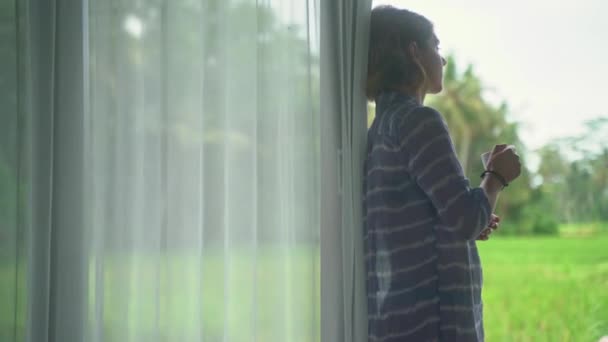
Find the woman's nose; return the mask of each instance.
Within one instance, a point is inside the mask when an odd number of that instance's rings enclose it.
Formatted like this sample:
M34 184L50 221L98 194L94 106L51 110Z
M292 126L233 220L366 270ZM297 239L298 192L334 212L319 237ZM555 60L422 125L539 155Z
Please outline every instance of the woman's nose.
M443 57L441 57L443 67L444 66L448 63L447 62L446 59Z

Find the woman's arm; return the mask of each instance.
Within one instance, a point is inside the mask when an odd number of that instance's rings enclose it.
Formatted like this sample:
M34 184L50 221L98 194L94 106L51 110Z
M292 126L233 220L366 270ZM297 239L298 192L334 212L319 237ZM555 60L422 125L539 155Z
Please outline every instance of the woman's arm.
M490 173L484 173L485 176L481 183L481 187L485 192L493 211L498 197L498 194L502 188L519 176L521 171L521 165L519 157L515 152L515 147L503 144L501 145L495 145L489 154L487 163L484 162L486 170L490 170ZM507 182L504 184L501 182Z
M428 107L420 107L413 110L405 116L400 127L400 144L405 153L410 174L432 202L438 213L441 220L448 231L465 240L475 240L488 223L502 185L488 176L482 182L481 188L470 188L468 179L464 175L461 165L457 158L453 144L446 125L441 116L436 110Z
M483 178L480 187L484 192L488 200L490 206L492 210L490 211L494 212L499 195L502 188L502 185L498 179L489 174Z

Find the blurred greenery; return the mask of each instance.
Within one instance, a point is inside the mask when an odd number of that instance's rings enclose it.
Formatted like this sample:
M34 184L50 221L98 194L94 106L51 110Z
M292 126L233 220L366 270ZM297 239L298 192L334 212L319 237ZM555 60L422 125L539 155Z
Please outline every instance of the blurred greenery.
M175 287L171 293L152 293L149 288L123 296L126 284L132 284L136 270L149 286L196 285L185 275L150 278L149 274L163 269L156 263L127 256L108 260L106 266L92 265L89 269L106 273L103 292L105 341L126 341L124 324L136 324L132 332L140 337L152 335L148 323L156 312L146 301L154 297L170 308L160 310L163 340L189 341L202 329L207 340L219 340L227 328L229 340L245 340L249 331L238 327L256 324L260 340L318 340L319 324L318 303L310 303L319 287L313 260L304 261L295 249L279 255L266 248L289 238L289 245L315 246L319 244L317 190L319 153L318 48L313 47L305 22L294 23L276 10L277 4L216 0L147 1L115 0L89 3L91 118L89 147L99 147L91 157L89 180L109 195L95 197L100 221L88 224L99 228L95 235L104 237L104 254L115 256L133 249L120 214L134 207L127 179L144 176L133 168L133 159L143 160L143 170L156 177L160 140L166 141L173 165L166 165L170 189L180 195L170 199L177 219L168 229L172 234L165 267L193 270L190 277L204 267L203 327L191 323L187 293L195 293L198 289ZM32 155L26 143L31 137L24 122L26 109L19 104L28 88L22 71L24 39L16 5L26 3L19 0L0 0L0 179L0 341L21 341L25 333L28 264L22 254L28 252L23 240L27 224L18 220L29 208L17 199L26 192L28 172L22 167ZM239 251L204 255L204 263L193 257L174 256L202 243L206 252L224 244L226 237L224 208L227 176L230 180L232 210L240 206L244 209L232 216L230 238L239 249L255 240L261 247L256 266L251 267L255 258L236 255ZM205 202L202 209L190 180L201 164ZM205 228L204 242L192 237L188 214L202 217ZM259 213L274 212L287 201L299 209L289 213L290 218ZM228 284L221 283L232 259L236 272ZM146 215L138 227L143 230L156 223L154 215ZM159 248L142 242L137 252ZM256 180L234 171L251 170ZM122 261L138 266L133 271L121 266ZM249 283L254 294L237 289ZM302 9L304 2L294 2L293 10ZM225 284L234 296L223 295ZM289 181L283 175L286 168L291 170ZM158 185L146 182L146 191ZM257 220L254 231L251 219Z
M608 335L608 247L608 233L591 235L584 237L520 237L494 238L490 241L478 244L483 266L484 278L483 296L484 302L484 321L487 341L540 342L569 341L598 341L600 337ZM608 225L604 225L603 230L608 229Z
M233 208L241 207L241 215L232 215L233 239L250 240L251 220L257 220L257 238L265 241L276 240L281 218L277 215L253 215L251 199L256 198L256 210L260 213L274 212L286 199L302 210L293 211L295 240L318 241L318 232L308 228L316 225L316 198L301 194L314 194L319 175L319 61L304 23L295 23L278 11L280 4L214 0L148 1L118 0L91 2L91 116L95 120L91 130L93 156L94 180L108 194L95 203L107 211L102 213L107 247L122 245L122 225L113 214L131 210L138 201L123 193L131 186L131 178L145 179L150 194L155 194L159 146L166 143L171 165L165 165L168 185L174 194L169 203L179 214L176 219L185 222L197 220L201 210L206 243L224 243L225 202ZM170 228L181 247L198 242L189 238L188 224L177 224ZM124 27L128 19L141 25L141 35L131 33ZM193 184L201 177L204 205L199 204L198 194L192 191ZM282 173L288 169L293 174L290 178L292 189L286 191ZM149 214L143 221L151 226L156 218ZM132 161L137 159L145 166L143 172ZM294 3L294 11L305 3ZM205 169L196 174L202 164ZM253 183L249 176L258 178Z
M296 253L289 252L287 259L281 250L265 249L259 251L257 277L270 286L252 288L241 284L248 284L252 274L250 256L240 251L235 253L230 264L230 283L226 283L225 260L222 252L205 254L202 268L196 255L187 253L166 255L163 262L164 270L159 274L157 257L142 255L116 255L107 257L103 271L104 283L104 341L124 341L128 339L124 334L129 331L132 337L152 336L157 333L169 341L189 341L200 332L212 341L221 337L226 325L232 333L230 341L249 341L246 327L253 323L251 313L256 300L265 302L256 316L257 339L261 341L274 341L280 336L291 336L293 341L319 341L319 336L312 336L310 332L320 330L307 328L319 323L319 306L311 304L320 300L319 286L308 280L318 278L319 266L318 251L301 249ZM479 245L484 271L484 309L486 340L512 342L596 341L608 333L608 234L600 233L581 237L517 237L495 238ZM290 307L298 311L298 322L275 330L277 314L287 309L279 294L286 292L309 294L293 297ZM0 306L0 341L12 341L13 313L10 307ZM197 309L185 289L198 288L200 279L195 276L201 268L203 277L201 310L204 317L201 327L195 320ZM0 266L0 290L11 286L12 266L4 264ZM160 332L150 331L154 319L155 305L162 306ZM289 266L291 279L286 283L274 278L275 271ZM161 294L160 302L148 301L156 290ZM230 291L231 304L225 307L224 296L226 290ZM123 310L122 298L128 300L129 314ZM136 270L140 282L133 284L132 271ZM90 298L90 310L95 307L94 298ZM95 274L90 274L90 283L93 287ZM606 233L608 226L599 227ZM577 227L563 226L567 230Z
M23 137L19 134L21 129L25 124L25 117L19 116L20 100L17 84L18 75L22 67L18 57L20 53L17 38L20 27L16 16L17 10L15 0L0 0L0 341L24 340L24 328L26 316L25 308L26 302L24 257L25 253L23 224L23 214L26 195L25 162L20 156L25 147L18 141Z
M89 278L89 305L90 317L94 317L98 307L103 307L102 333L103 341L114 342L154 340L167 341L200 341L199 336L205 341L274 341L308 342L320 340L320 306L315 304L320 301L319 266L319 248L302 247L289 250L271 247L261 247L256 254L255 259L244 249L229 251L213 250L201 255L196 251L176 251L160 257L153 254L117 254L106 256L100 273L95 272L95 266L91 264ZM24 341L24 321L18 322L18 333L15 338L14 311L11 305L0 305L0 342ZM0 299L8 298L1 292L13 288L14 265L0 263ZM96 303L96 276L103 277L102 303ZM21 281L19 292L22 296L26 293L25 286ZM284 277L276 276L288 270ZM225 253L232 256L228 260Z

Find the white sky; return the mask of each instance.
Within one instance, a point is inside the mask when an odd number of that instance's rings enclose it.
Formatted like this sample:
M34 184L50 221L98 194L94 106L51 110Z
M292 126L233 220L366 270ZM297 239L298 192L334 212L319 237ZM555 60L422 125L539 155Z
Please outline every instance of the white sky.
M418 12L433 21L440 40L443 53L453 52L460 67L472 62L476 73L488 87L495 89L495 99L505 99L510 106L511 118L523 124L520 134L528 148L533 149L552 142L552 138L573 135L583 132L583 122L592 118L608 115L607 103L608 99L606 81L608 77L608 1L602 0L557 1L549 0L514 0L510 1L466 0L374 0L374 6L381 4L390 4Z

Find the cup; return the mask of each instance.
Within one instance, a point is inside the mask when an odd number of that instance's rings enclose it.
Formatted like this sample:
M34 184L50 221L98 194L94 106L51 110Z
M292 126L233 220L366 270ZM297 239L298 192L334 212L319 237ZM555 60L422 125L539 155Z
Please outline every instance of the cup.
M487 164L489 160L491 153L491 151L487 151L489 152L486 152L481 155L481 159L483 164L484 169L487 169Z

